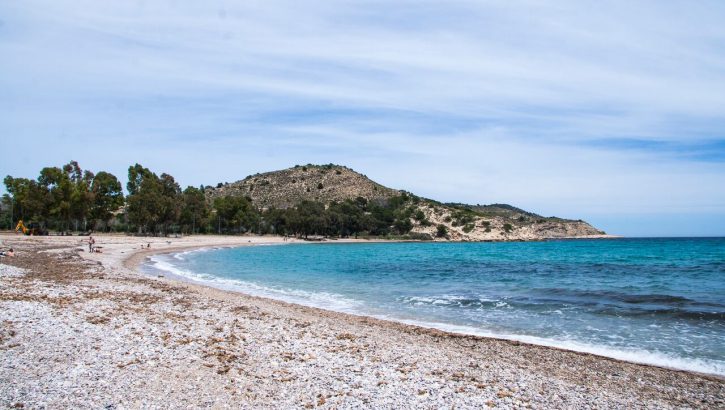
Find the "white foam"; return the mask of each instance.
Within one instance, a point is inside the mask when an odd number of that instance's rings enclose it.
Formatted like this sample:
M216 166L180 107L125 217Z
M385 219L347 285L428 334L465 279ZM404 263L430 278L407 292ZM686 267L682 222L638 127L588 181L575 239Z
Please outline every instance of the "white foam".
M255 283L235 279L223 278L205 273L199 273L181 269L171 263L162 255L157 255L149 258L153 268L180 278L223 289L236 291L254 296L264 297L302 305L315 307L347 313L356 313L363 304L359 301L337 294L326 292L313 292L296 289L278 288L263 286Z
M725 361L707 361L699 359L676 357L664 353L648 351L640 349L630 349L590 344L579 341L567 339L544 338L527 335L501 333L479 328L445 323L405 319L391 315L371 314L362 302L337 294L325 292L312 292L295 289L274 288L239 280L222 278L210 274L193 272L181 269L175 266L162 255L150 257L151 267L171 274L180 278L202 283L210 286L283 301L308 306L357 315L366 315L381 319L457 333L510 340L598 355L630 362L725 376ZM441 299L414 296L406 299L416 305L446 303ZM509 307L506 302L497 302L496 307ZM197 250L184 253L198 252Z
M377 316L378 318L400 322L408 324L450 332L517 341L532 344L558 348L608 357L630 362L710 374L725 375L725 361L719 361L715 362L698 359L677 357L659 352L653 352L640 349L625 349L585 343L579 341L563 339L552 339L533 336L492 332L469 326L454 325L445 323L398 319L390 316Z

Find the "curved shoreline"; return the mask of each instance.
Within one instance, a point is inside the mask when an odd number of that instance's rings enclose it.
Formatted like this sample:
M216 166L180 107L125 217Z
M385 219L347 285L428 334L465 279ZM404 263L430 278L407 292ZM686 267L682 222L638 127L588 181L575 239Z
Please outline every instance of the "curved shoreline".
M106 235L96 237L103 253L88 253L86 238L70 237L32 238L0 234L5 246L15 247L18 256L0 261L0 385L0 408L25 403L25 407L126 408L154 407L233 408L470 408L502 407L507 408L716 408L725 406L725 379L716 376L634 363L592 354L496 338L455 333L392 321L331 311L172 279L145 275L137 269L139 263L153 254L211 247L246 246L252 243L283 243L282 239L245 237L221 238L145 239L143 252L140 238Z
M292 306L305 309L312 309L317 313L340 315L348 319L365 318L365 323L376 321L388 326L403 326L403 330L409 327L417 329L417 333L431 332L430 334L439 336L442 334L448 337L456 337L471 338L483 340L493 340L512 343L517 346L522 345L552 349L559 351L587 355L600 359L661 369L669 371L682 372L725 381L725 375L667 366L644 361L629 360L585 350L586 346L582 347L582 350L557 346L555 341L548 345L546 338L540 343L523 340L527 336L517 335L512 335L508 337L501 335L484 335L462 331L458 332L436 327L436 323L430 323L428 327L425 322L407 321L391 318L383 318L361 313L350 313L304 304L291 302L273 297L253 295L239 290L229 289L182 276L174 275L170 277L164 276L163 279L176 283L181 283L193 289L203 289L210 297L215 292L222 292L228 295L239 295L250 298L258 298L274 303L281 303L287 306ZM156 250L147 253L130 255L124 262L124 266L144 276L149 276L140 270L141 265L149 258L154 255L169 255L187 251L207 249L240 248L238 247L267 245L271 244L282 245L278 243L263 243L224 245L184 246L170 249ZM372 243L366 240L352 240L347 243ZM314 244L319 243L297 242L299 243ZM597 347L592 345L592 349Z

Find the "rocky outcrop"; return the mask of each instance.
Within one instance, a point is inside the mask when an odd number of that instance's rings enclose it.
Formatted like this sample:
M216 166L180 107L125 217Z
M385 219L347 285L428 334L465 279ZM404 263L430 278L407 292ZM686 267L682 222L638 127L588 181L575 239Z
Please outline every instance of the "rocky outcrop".
M462 211L460 204L455 208L446 205L424 204L418 207L425 214L425 221L415 221L412 233L427 235L437 241L520 241L569 238L585 238L608 237L604 232L597 229L584 221L549 218L519 210L510 213L502 212L494 212L486 213L479 211L473 211L476 207L462 208L472 210L472 212ZM445 226L445 235L440 235L438 229L439 225Z

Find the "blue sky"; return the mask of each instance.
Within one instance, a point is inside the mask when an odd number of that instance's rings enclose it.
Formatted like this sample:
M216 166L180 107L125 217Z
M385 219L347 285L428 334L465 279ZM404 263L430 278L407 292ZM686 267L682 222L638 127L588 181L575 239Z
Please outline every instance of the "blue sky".
M584 219L609 232L627 235L725 235L725 23L725 3L714 2L456 1L343 2L315 1L22 1L0 1L0 142L3 147L0 175L36 177L40 167L77 160L85 169L110 171L124 180L129 165L138 162L158 172L172 173L183 186L238 180L250 174L308 163L344 163L384 184L443 201L478 203L506 202L541 214Z

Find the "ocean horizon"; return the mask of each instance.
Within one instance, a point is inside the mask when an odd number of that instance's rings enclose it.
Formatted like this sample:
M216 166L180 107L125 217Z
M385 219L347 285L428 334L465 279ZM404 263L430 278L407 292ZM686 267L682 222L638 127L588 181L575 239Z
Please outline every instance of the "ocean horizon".
M536 242L437 243L414 242L290 244L282 246L254 246L231 248L210 248L152 256L143 266L145 273L162 273L220 288L334 311L379 318L459 333L508 339L590 353L635 362L725 376L725 237L670 237L665 238L624 238L600 240L552 240Z

